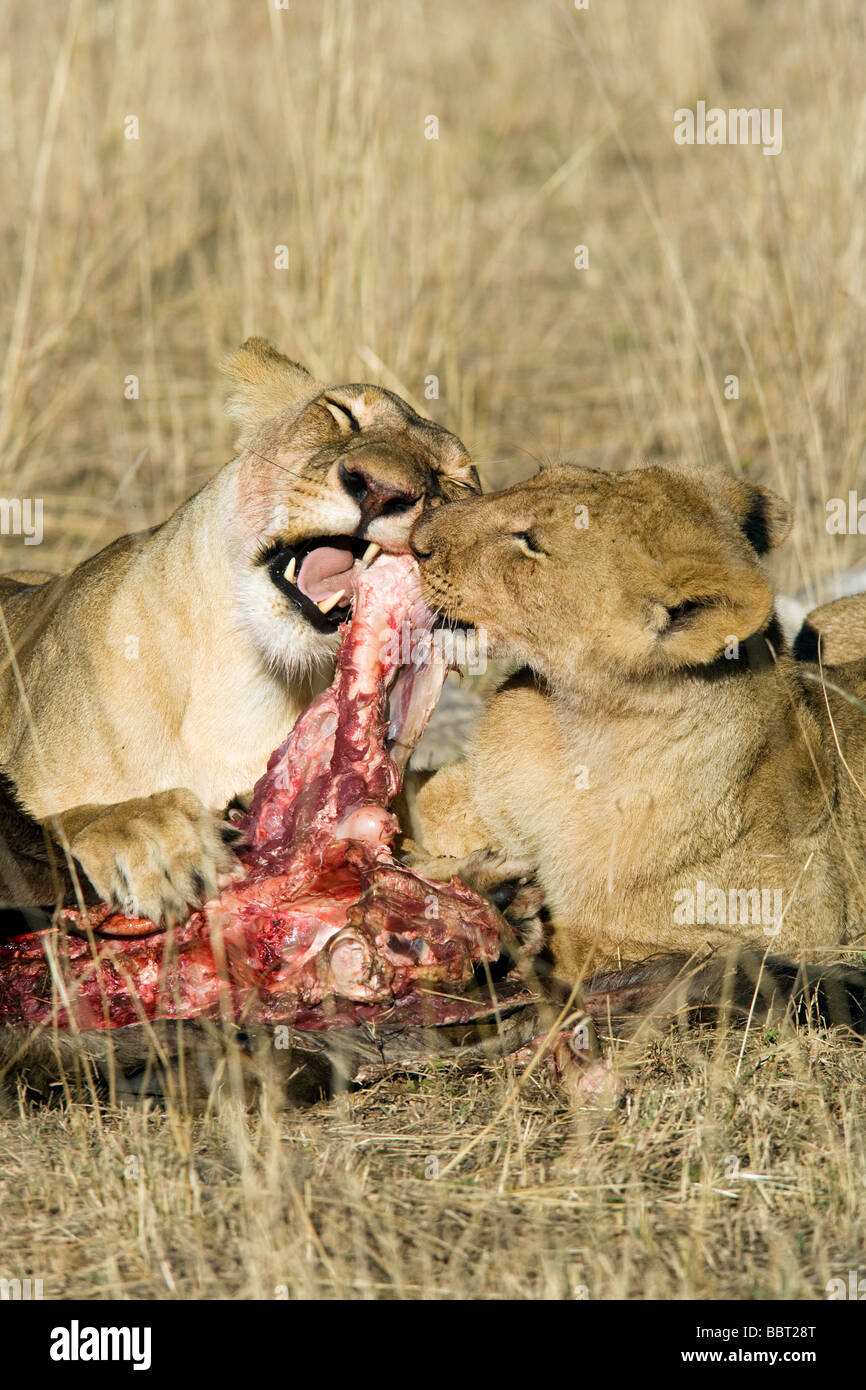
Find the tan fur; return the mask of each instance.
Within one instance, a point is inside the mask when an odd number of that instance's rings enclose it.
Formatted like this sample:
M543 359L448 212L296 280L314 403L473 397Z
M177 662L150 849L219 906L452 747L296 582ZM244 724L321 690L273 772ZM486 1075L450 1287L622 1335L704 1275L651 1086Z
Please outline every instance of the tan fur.
M795 650L809 659L828 665L837 665L866 657L866 594L852 594L829 602L808 613L796 641Z
M435 776L419 794L413 831L430 855L466 856L485 848L533 859L552 917L557 965L576 974L601 958L642 957L662 949L694 951L749 940L774 951L832 946L866 927L866 776L864 765L865 714L844 695L866 696L866 664L839 665L826 674L839 690L821 688L815 667L794 662L773 619L773 596L757 555L784 539L791 523L785 503L754 484L728 475L687 475L654 468L616 475L558 466L525 484L421 520L413 539L428 599L450 619L473 623L488 636L490 655L527 663L492 700L467 761ZM763 917L756 899L735 899L739 920L686 922L687 890L698 896L700 882L724 893L728 919L732 892L781 891L782 918Z
M249 339L225 366L237 389L229 408L241 426L238 456L162 525L147 533L123 537L69 573L35 584L22 575L0 581L3 622L0 626L0 770L22 810L67 844L99 894L156 918L181 916L233 863L219 833L222 810L233 797L248 793L312 692L330 678L336 637L317 630L274 583L261 559L262 548L323 535L357 535L401 552L423 507L478 491L477 477L459 440L387 391L362 384L327 389L261 339ZM368 491L359 497L347 487L345 469L361 469Z

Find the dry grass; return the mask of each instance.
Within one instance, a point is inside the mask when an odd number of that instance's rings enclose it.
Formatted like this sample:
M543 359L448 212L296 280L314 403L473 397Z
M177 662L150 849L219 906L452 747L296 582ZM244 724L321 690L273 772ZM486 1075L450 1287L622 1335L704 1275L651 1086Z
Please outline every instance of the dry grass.
M496 1119L513 1081L508 1062L465 1076L444 1068L383 1082L301 1113L239 1112L229 1100L212 1118L194 1120L175 1111L99 1113L82 1106L6 1119L0 1142L3 1266L44 1280L45 1297L216 1298L332 1297L609 1298L822 1298L828 1279L861 1266L866 1152L861 1050L811 1034L775 1038L754 1034L747 1047L745 1068L735 1077L740 1037L664 1040L634 1056L623 1105L611 1113L571 1109L542 1082L531 1081ZM448 1174L445 1164L472 1139L473 1151Z
M157 522L231 455L215 361L249 332L263 333L330 379L379 379L423 406L425 377L439 376L441 399L427 408L464 437L491 485L524 475L549 454L612 467L645 458L719 460L774 484L799 504L796 538L778 562L780 584L793 589L862 556L862 541L826 536L823 504L862 480L866 419L866 261L862 210L866 200L866 15L859 0L670 0L663 6L612 0L586 10L514 0L293 0L288 14L261 4L49 0L5 7L0 22L0 136L5 170L0 271L0 494L44 497L46 538L41 548L0 537L5 567L67 564L124 531ZM424 1179L426 1156L449 1156L501 1103L507 1064L465 1079L437 1069L416 1082L384 1083L303 1115L102 1114L80 1106L5 1120L0 1139L2 1273L32 1273L53 1296L271 1296L279 1283L295 1294L571 1296L579 1284L593 1297L822 1296L826 1279L859 1264L864 1202L862 1059L858 1048L806 1035L774 1042L750 1038L746 1068L734 1078L738 1040L665 1041L634 1072L630 1107L603 1118L572 1112L534 1081L454 1176ZM754 148L678 149L672 138L674 108L697 102L784 108L784 152L774 160ZM724 1177L728 1155L762 1180ZM740 376L740 400L723 399L726 374ZM589 246L590 269L572 268L576 244ZM140 400L123 399L127 375L140 376ZM140 140L122 138L126 116L139 116ZM423 138L428 114L440 118L439 141ZM289 246L289 269L274 269L277 245Z

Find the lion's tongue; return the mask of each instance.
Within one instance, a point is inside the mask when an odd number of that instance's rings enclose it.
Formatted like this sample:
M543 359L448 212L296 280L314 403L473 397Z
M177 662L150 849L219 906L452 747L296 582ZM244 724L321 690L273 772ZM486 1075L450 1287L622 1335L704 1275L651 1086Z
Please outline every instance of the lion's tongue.
M323 545L315 548L305 556L298 571L297 585L307 597L317 604L327 599L336 591L345 589L347 596L351 588L350 575L356 560L349 547Z

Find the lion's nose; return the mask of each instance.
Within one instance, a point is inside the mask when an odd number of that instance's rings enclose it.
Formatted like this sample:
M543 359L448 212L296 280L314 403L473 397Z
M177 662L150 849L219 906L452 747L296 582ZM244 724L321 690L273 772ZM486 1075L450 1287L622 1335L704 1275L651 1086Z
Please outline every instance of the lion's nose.
M419 499L420 494L405 485L377 476L370 465L357 461L344 461L339 464L339 475L343 486L359 507L365 522L382 515L397 515L411 509Z
M410 535L408 544L413 555L418 561L430 559L434 552L434 548L428 537L429 533L424 527L424 517L414 528Z

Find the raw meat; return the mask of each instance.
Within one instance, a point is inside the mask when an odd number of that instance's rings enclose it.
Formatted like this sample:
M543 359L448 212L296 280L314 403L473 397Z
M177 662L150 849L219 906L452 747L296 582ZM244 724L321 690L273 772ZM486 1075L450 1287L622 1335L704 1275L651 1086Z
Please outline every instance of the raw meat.
M399 826L389 807L400 786L404 766L441 692L447 666L431 635L432 616L420 600L417 570L412 557L380 555L356 580L352 620L344 627L335 680L301 715L286 742L273 754L240 827L245 832L240 858L247 875L171 932L160 932L146 919L128 919L107 906L63 913L57 928L0 941L0 1024L51 1024L62 1029L115 1029L153 1019L219 1018L256 1023L286 1022L304 1030L362 1022L388 1011L430 1021L461 1013L448 994L470 979L478 964L499 957L499 917L487 901L458 882L433 883L399 865L390 850Z

